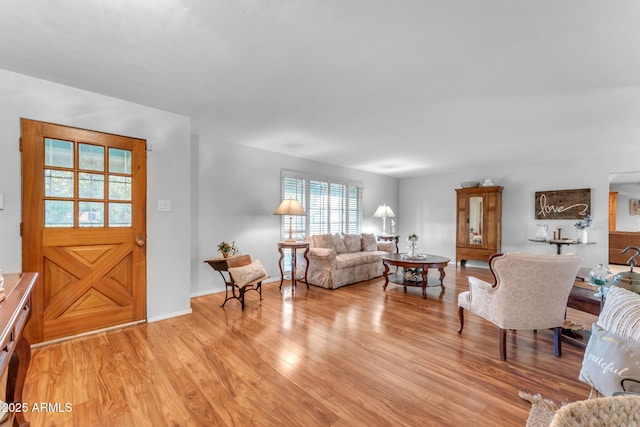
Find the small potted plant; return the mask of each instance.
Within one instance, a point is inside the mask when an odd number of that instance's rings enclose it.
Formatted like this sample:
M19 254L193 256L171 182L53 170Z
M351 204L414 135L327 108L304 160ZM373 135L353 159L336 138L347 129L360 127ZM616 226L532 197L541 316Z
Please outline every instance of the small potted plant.
M586 215L583 219L579 221L574 225L578 232L578 242L584 244L588 243L588 238L587 229L592 225L592 219L590 215Z
M223 258L228 258L230 252L232 248L227 242L223 241L217 245L217 250L222 254Z

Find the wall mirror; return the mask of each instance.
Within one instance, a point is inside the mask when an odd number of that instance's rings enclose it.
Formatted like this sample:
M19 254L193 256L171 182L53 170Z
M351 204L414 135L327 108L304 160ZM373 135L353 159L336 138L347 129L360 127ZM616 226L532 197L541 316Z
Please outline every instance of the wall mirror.
M625 265L630 256L628 254L622 255L618 253L628 246L640 246L640 213L637 208L640 208L640 171L636 172L614 173L609 175L609 263Z

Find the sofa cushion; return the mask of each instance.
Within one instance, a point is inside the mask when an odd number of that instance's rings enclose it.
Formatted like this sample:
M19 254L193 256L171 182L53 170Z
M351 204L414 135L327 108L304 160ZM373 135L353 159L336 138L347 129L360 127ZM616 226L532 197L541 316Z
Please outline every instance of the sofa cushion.
M332 235L330 234L322 234L320 235L315 235L313 236L315 245L315 247L319 248L332 249L336 250Z
M623 391L621 384L622 378L640 378L640 342L625 338L610 332L601 327L597 324L593 324L590 338L585 351L579 379L597 390L605 396L610 396L617 392Z
M597 321L597 324L608 331L622 337L640 341L640 294L615 286L611 286L608 293L602 310Z
M359 235L353 235L347 234L343 236L343 240L346 247L348 253L359 252L361 251L361 236Z
M370 233L364 233L362 234L361 243L361 250L367 252L372 252L377 250L377 240L374 234Z
M241 287L252 281L262 277L267 276L266 272L263 266L259 260L256 260L245 266L237 267L230 267L228 271L232 278L235 284Z
M360 251L358 252L347 253L341 254L336 256L336 263L337 269L342 269L354 267L366 264L373 264L381 262L380 257L388 253L382 251L368 252L364 252Z
M341 253L346 253L347 251L346 245L345 245L342 237L343 236L338 233L333 233L332 236L336 252L336 253L340 254Z

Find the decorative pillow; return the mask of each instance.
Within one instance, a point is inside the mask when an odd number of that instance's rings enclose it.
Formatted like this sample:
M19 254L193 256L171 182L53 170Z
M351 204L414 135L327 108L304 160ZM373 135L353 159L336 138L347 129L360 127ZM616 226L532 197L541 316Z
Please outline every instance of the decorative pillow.
M343 241L346 247L348 253L358 252L361 251L361 236L359 235L351 235L347 234L343 236Z
M231 267L228 269L229 273L235 284L241 287L254 280L267 275L267 274L263 266L259 260L256 260L245 266L239 267Z
M640 341L640 294L615 286L611 286L607 295L603 309L598 318L597 324L608 331L622 337Z
M335 247L336 253L340 254L341 253L346 253L347 249L344 243L342 236L338 233L334 233L332 236L334 245Z
M591 336L586 347L579 379L597 390L605 396L611 396L616 392L622 391L621 380L628 377L640 377L640 343L609 332L594 322L592 327Z
M336 250L332 235L330 234L322 234L320 235L314 235L314 242L316 247L319 248L332 249Z
M369 252L377 251L377 240L374 234L367 233L363 233L361 241L362 241L362 251Z

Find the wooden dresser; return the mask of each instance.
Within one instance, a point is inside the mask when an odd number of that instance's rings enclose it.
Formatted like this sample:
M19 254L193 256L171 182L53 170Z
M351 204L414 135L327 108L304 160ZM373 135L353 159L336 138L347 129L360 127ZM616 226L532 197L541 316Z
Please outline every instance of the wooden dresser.
M23 336L23 331L31 313L31 304L30 296L37 277L37 273L16 273L14 274L4 274L4 287L6 298L0 304L0 327L2 331L0 337L1 344L0 361L2 376L6 378L6 388L3 400L5 407L16 411L10 412L0 424L2 426L29 426L24 416L22 396L23 387L31 356L30 344Z

